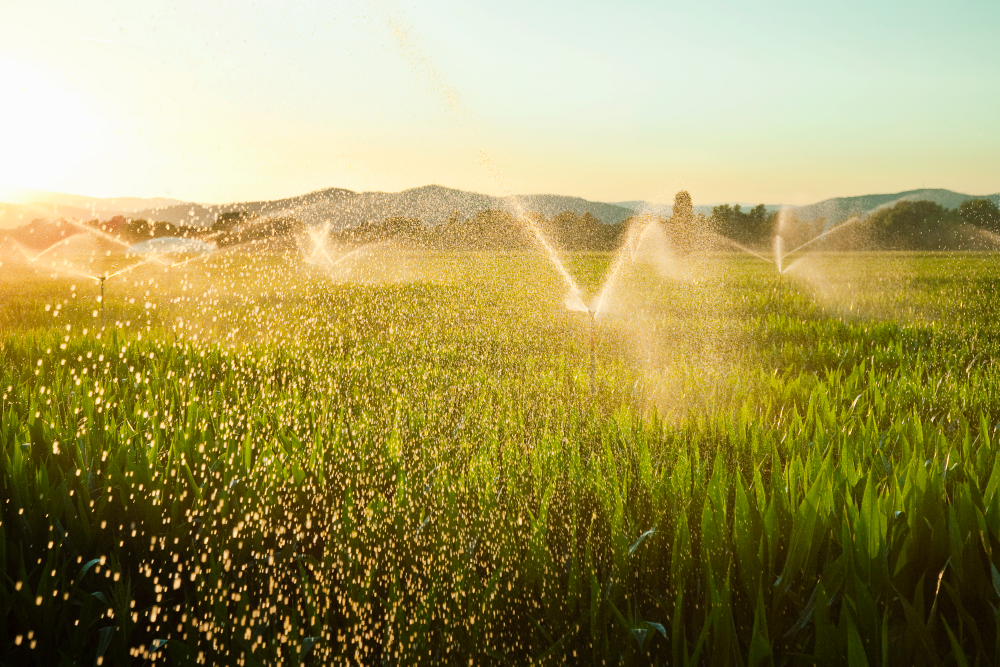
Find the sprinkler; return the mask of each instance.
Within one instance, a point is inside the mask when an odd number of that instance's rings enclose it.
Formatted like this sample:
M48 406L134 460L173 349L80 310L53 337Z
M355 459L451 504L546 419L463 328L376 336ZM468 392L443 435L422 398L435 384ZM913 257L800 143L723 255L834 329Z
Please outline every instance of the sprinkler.
M596 395L596 318L597 312L596 308L589 308L584 306L579 310L575 310L575 312L588 314L590 319L589 340L590 361L589 368L589 379L590 395L592 402Z
M91 280L92 279L100 283L100 288L101 317L103 323L105 316L105 282L109 276L105 275L101 275L99 276L91 276Z
M596 393L596 384L595 380L596 370L595 342L596 334L596 324L595 320L596 312L594 309L587 309L590 316L590 358L589 377L591 400L595 399Z
M782 278L783 272L779 270L777 274L776 289L776 312L780 317L782 308Z

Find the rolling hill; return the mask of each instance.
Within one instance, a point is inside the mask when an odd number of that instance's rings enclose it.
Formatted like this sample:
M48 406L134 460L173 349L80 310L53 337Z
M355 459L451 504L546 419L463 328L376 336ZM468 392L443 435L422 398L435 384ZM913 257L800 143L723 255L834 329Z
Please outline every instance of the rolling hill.
M431 226L444 222L453 214L468 219L484 209L501 208L553 215L567 210L579 214L590 213L603 222L608 224L622 221L631 215L631 210L612 204L588 201L581 198L552 195L521 195L503 198L432 185L396 192L358 192L335 188L327 189L285 199L216 205L183 204L137 212L137 216L180 224L205 224L220 213L240 211L263 216L293 216L308 224L330 224L335 230L354 226L367 221L379 221L392 216L416 218Z
M1000 205L1000 194L978 196L959 193L944 189L920 189L891 194L878 194L849 197L832 198L810 205L795 207L794 211L799 219L807 221L825 217L828 224L836 224L853 216L864 217L879 209L890 207L901 201L931 201L949 209L956 209L966 200L977 198L987 198Z
M18 197L27 204L0 203L0 228L20 227L36 219L107 219L116 215L202 227L210 226L219 214L240 211L264 217L294 217L309 225L330 224L333 229L341 229L369 221L380 221L391 216L416 218L431 226L441 223L453 215L468 219L484 209L501 208L518 212L539 213L551 217L563 211L570 211L578 215L589 213L605 224L618 223L637 212L649 211L661 215L669 215L671 206L640 201L597 202L575 197L542 194L498 197L433 185L397 192L359 192L338 188L330 188L283 199L223 204L199 204L164 198L145 199L125 197L104 199L39 191L23 191ZM928 200L953 209L974 196L941 189L921 189L897 193L834 198L804 206L792 207L801 221L824 218L830 226L854 216L864 216L900 201ZM714 205L695 205L695 211L709 216ZM987 196L1000 205L1000 193ZM780 209L781 205L767 205L768 212ZM752 208L752 204L740 203L744 209Z
M101 198L36 190L19 190L12 193L14 199L21 203L0 203L0 229L22 226L36 219L57 220L63 218L74 218L80 220L107 219L117 215L133 216L140 211L184 204L180 200L161 198L146 199L133 197Z

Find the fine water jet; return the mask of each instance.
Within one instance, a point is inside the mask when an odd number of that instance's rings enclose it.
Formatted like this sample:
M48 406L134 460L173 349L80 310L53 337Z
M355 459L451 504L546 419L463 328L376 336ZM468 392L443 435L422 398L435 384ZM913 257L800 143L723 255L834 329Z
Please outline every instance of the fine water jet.
M779 310L783 291L783 277L789 270L803 261L804 257L795 258L791 263L786 262L787 258L832 235L862 220L862 218L854 216L843 222L819 233L789 250L785 249L787 236L791 230L787 229L788 219L784 210L779 213L777 228L772 240L772 251L770 257L721 234L712 233L718 240L744 253L771 264L775 267L775 274L776 286L775 290L777 306Z
M756 258L771 264L775 264L774 257L770 258L726 236L711 231L710 234L722 242L736 249Z
M652 216L638 224L634 224L629 228L625 241L619 250L614 259L599 293L592 308L588 309L593 319L605 311L608 298L614 288L627 258L633 262L637 261L639 249L647 233L657 221Z
M387 244L389 240L380 240L362 244L351 249L338 256L334 256L327 247L330 231L330 225L325 223L322 227L310 229L306 233L311 249L306 247L302 250L305 262L311 264L318 264L329 271L365 253Z

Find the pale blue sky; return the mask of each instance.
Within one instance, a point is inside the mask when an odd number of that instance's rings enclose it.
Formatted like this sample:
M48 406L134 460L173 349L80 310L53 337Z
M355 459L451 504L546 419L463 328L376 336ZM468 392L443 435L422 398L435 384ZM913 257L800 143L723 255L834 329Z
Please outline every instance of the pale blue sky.
M833 196L939 186L979 195L1000 190L1000 2L924 3L651 3L394 1L346 3L51 1L28 3L0 0L0 184L99 195L170 196L202 202L290 196L322 187L395 190L432 183L486 192L548 192L600 200L671 199L676 189L689 189L697 203L731 200L802 204Z

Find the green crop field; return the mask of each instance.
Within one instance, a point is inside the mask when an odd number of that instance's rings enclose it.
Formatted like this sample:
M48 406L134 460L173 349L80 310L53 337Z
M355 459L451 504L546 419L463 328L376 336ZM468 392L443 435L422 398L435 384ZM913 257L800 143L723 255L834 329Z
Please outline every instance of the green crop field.
M566 311L559 277L539 253L404 252L383 248L343 271L325 272L290 253L229 254L169 269L151 264L106 281L104 303L94 281L0 266L0 663L7 665L344 664L989 665L1000 655L1000 293L1000 263L994 254L808 254L778 283L770 266L745 254L697 254L666 268L632 267L619 278L608 318ZM568 255L568 268L591 296L600 288L611 254Z

